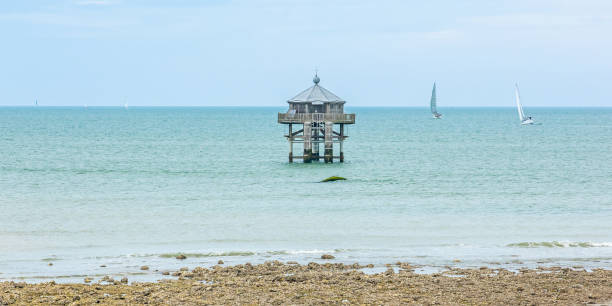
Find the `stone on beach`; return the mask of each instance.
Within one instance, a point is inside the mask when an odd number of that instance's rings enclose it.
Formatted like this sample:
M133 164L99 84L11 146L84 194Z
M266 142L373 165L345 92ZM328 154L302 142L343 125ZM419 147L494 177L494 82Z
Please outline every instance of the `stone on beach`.
M321 257L321 259L334 259L335 257L333 255L327 254L323 254Z
M149 270L149 267L147 266L142 266L141 265L140 270Z
M178 254L180 255L176 256L176 259L183 260L187 258L184 254Z
M128 278L126 277L122 277L121 282L122 283L128 283Z
M224 261L223 260L219 260L218 263L220 265L224 264Z

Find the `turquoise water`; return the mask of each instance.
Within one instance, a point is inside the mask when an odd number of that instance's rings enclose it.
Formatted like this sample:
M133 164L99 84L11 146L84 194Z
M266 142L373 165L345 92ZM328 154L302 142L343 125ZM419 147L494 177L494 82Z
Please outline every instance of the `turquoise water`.
M513 268L552 265L612 268L612 108L531 108L525 110L543 125L520 126L514 108L467 108L441 109L445 119L433 120L425 108L348 108L357 114L357 124L348 128L344 163L287 163L286 127L276 123L276 113L286 108L19 108L2 107L0 113L0 279L40 280L46 277L71 280L87 275L130 274L132 279L161 279L157 270L174 269L182 266L211 265L222 259L228 264L274 260L316 261L324 253L333 253L337 261L381 264L404 261L433 268L449 265L467 267L489 265ZM317 183L332 174L347 177L348 181ZM178 261L172 255L188 252L188 260ZM147 264L152 270L141 275L138 266Z

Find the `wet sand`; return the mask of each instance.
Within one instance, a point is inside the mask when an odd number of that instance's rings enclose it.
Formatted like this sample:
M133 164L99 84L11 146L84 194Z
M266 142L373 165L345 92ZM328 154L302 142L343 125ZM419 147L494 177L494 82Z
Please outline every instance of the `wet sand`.
M100 278L91 283L73 284L57 284L53 282L33 284L6 282L0 282L0 305L11 304L63 304L82 305L98 303L107 304L321 304L499 304L526 305L612 303L612 270L600 270L587 271L565 268L544 268L514 272L503 269L482 268L478 269L450 269L441 273L429 274L415 274L412 266L403 262L389 265L388 271L376 274L367 274L362 271L366 266L329 263L301 265L276 261L258 265L245 264L227 267L219 265L208 268L183 269L171 272L177 279L157 282L127 284L127 279Z

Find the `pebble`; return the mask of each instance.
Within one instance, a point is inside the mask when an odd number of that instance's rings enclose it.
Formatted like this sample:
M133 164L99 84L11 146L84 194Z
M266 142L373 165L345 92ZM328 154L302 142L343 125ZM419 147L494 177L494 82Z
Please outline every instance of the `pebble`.
M219 260L218 263L220 265L224 264L224 261L223 260Z
M128 278L127 277L123 277L121 280L121 283L128 283Z
M185 255L181 254L177 256L176 255L176 259L183 260L187 258Z
M335 257L333 255L327 254L323 254L321 257L321 259L334 259Z
M141 265L140 270L149 270L149 267L147 266L142 266Z

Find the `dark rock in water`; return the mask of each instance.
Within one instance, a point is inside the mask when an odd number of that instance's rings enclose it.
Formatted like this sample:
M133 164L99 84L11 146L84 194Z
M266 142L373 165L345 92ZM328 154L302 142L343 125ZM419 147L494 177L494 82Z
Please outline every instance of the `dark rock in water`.
M187 271L190 269L187 267L182 267L178 270L181 271Z
M100 265L100 267L106 267L106 265Z
M128 278L127 277L123 277L121 280L121 283L128 283Z
M183 260L187 258L184 254L178 254L180 255L176 256L176 259Z
M142 266L141 265L140 270L149 270L149 267L147 266Z
M335 257L333 255L327 254L323 254L321 257L321 259L334 259Z
M165 271L161 273L163 274L161 275L170 275L169 271Z
M48 265L49 266L53 266L53 263L49 262Z
M321 181L322 182L329 182L341 180L346 180L346 178L337 176L332 176L330 177L329 177Z
M224 264L224 261L223 260L219 260L218 263L220 265Z

